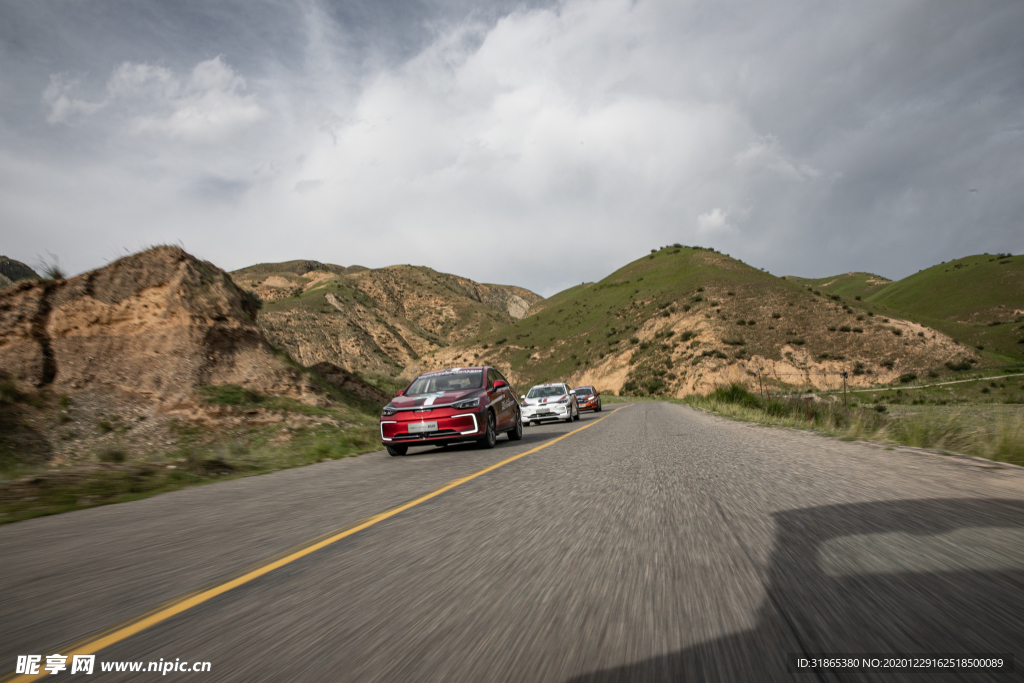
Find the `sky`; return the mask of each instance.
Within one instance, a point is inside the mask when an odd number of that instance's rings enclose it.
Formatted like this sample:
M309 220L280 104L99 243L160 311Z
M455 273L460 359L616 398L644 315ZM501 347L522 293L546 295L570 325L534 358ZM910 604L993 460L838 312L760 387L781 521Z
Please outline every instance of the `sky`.
M484 282L520 285L546 296L581 282L598 280L654 248L674 243L712 247L773 273L818 277L863 270L895 279L969 253L1024 252L1024 3L1014 0L975 3L910 0L775 0L604 0L545 2L438 0L132 0L120 3L0 0L0 253L35 266L55 260L73 275L149 246L172 243L229 271L256 263L301 259L374 267L410 262Z

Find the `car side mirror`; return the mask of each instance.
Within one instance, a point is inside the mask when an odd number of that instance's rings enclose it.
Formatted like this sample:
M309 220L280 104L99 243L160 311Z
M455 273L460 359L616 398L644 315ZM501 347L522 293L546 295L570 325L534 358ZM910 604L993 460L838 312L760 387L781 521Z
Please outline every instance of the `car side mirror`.
M497 390L504 387L508 386L507 382L503 380L496 380L493 386L494 390Z
M524 395L523 394L520 398L521 401L525 401L526 400L526 396Z
M572 395L576 395L576 391L571 389L569 393Z
M396 397L401 396L404 394L404 390L398 390L396 394Z

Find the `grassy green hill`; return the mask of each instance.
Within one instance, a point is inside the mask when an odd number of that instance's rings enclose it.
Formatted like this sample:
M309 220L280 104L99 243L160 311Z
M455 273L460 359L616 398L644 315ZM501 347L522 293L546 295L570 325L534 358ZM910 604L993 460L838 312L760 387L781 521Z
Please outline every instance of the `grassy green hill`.
M549 298L544 308L522 320L430 354L405 372L407 376L428 367L488 362L507 370L520 386L557 379L593 383L619 392L680 395L704 390L730 378L756 383L757 370L779 384L830 386L844 367L854 373L853 382L890 382L905 373L946 372L945 360L972 358L977 354L922 326L874 314L862 302L771 275L713 250L671 246L632 262L596 284L578 286Z
M826 292L848 298L866 298L878 292L888 286L892 282L884 277L869 273L861 272L853 272L831 277L812 279L786 275L785 279Z
M557 293L546 299L542 299L534 303L530 309L530 314L532 315L552 305L557 305L574 296L580 292L594 285L592 282L577 285Z
M884 278L863 273L853 273L830 278L810 279L787 276L789 280L826 292L850 296L860 296L868 310L881 314L906 318L939 330L952 337L991 356L992 362L1019 361L1024 351L1024 265L1024 256L982 254L965 257L928 268L898 281L883 283Z

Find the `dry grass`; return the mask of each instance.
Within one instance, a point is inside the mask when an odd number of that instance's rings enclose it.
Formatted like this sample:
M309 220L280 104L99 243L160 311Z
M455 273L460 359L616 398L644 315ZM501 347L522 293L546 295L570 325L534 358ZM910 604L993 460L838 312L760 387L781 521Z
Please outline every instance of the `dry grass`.
M718 390L707 397L691 396L681 402L737 419L769 425L814 430L849 440L860 439L961 453L1024 466L1024 407L1018 405L988 406L958 406L952 409L938 406L915 406L913 411L891 413L868 407L854 407L846 410L840 402L793 399L765 401L736 385Z

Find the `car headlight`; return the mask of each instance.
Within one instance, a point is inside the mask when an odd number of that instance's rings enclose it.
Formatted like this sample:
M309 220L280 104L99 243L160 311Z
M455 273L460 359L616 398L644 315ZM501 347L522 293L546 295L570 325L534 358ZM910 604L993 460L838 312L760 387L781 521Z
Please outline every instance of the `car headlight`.
M568 398L567 398L557 401L557 403L562 404L566 404L570 402L570 399Z
M460 410L479 406L480 402L480 398L476 396L476 398L464 400L453 404L453 408Z
M382 416L392 416L396 414L397 410L390 405L384 407L382 411Z

